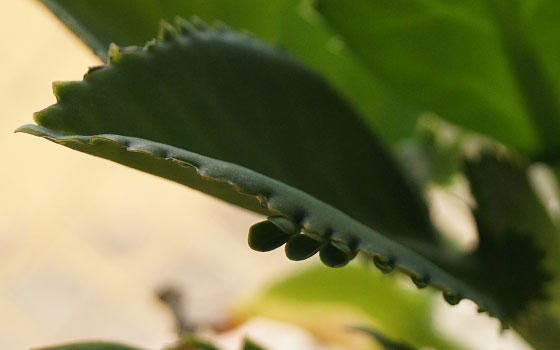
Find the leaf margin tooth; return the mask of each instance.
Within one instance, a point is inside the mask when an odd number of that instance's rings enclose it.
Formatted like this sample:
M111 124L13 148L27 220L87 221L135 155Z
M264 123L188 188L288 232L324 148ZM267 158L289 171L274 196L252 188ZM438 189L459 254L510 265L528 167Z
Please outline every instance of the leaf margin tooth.
M198 16L194 15L195 16L191 16L189 20L194 27L195 28L199 31L203 32L206 31L214 29L211 26Z
M121 47L119 47L116 43L112 42L109 47L108 53L109 61L110 64L114 64L120 61L124 55L125 54L121 51Z
M183 35L187 36L197 31L197 30L193 25L193 24L182 17L178 16L174 16L173 22L178 32L182 35Z
M179 34L177 28L168 22L164 20L161 20L159 25L159 29L157 37L161 42L170 41L174 40Z

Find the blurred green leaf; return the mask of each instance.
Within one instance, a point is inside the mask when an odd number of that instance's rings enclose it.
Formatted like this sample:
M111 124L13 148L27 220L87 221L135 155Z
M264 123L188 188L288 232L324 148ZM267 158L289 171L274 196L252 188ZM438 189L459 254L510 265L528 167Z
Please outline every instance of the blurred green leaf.
M179 342L165 349L169 350L220 350L209 342L204 340L193 334L185 335ZM249 339L245 339L242 346L242 350L266 350L260 346L256 343Z
M548 213L537 196L527 177L528 166L511 154L489 151L485 151L478 156L465 161L465 170L477 205L474 211L480 238L479 248L471 255L485 268L477 271L472 279L473 284L485 285L487 289L498 295L510 313L516 313L514 326L535 348L550 348L560 342L560 318L551 316L552 307L558 308L560 297L560 285L558 279L550 281L551 277L560 274L560 237L558 229L551 220Z
M557 1L487 0L460 1L366 0L345 1L335 0L319 0L317 7L329 23L372 71L402 96L457 124L495 138L528 154L539 156L558 152L560 144L560 64L560 43L556 38L560 28L560 6Z
M249 339L245 339L243 346L243 350L265 350L263 347L253 341Z
M475 211L477 223L493 235L504 235L509 231L514 230L524 232L534 232L535 238L540 240L544 243L556 240L558 235L557 230L548 213L529 182L528 177L528 166L524 161L514 155L503 152L489 150L472 157L466 158L464 164L464 171L469 181L472 192L477 204ZM487 238L482 235L481 239Z
M243 302L235 307L239 318L248 319L255 315L261 315L296 324L308 329L323 338L334 336L340 337L355 335L348 327L357 324L374 327L393 339L400 339L415 346L449 350L463 348L443 336L433 326L432 316L433 294L426 290L419 291L409 287L398 276L381 274L370 268L353 264L342 269L332 270L317 266L305 269L276 282L259 295Z
M166 350L219 350L217 347L193 334L189 334L184 336L175 344L171 346L166 348Z
M370 328L358 327L352 327L352 329L369 335L379 343L383 346L383 350L415 350L415 348L407 344L390 339L385 335L380 332Z
M188 18L195 15L205 20L212 20L219 19L237 28L250 30L269 40L275 41L279 38L286 17L293 16L298 0L286 0L271 2L266 4L258 0L242 0L234 2L209 0L191 0L187 1L179 0L156 1L140 0L40 0L86 42L94 51L97 55L105 61L109 59L108 52L110 42L123 46L142 45L153 38L161 20L171 21L177 16Z
M430 182L434 182L443 186L450 184L454 176L460 172L461 155L464 151L464 147L465 141L470 137L463 130L434 116L424 116L419 119L416 131L413 137L398 144L395 150L396 154L404 168L410 173L421 188Z

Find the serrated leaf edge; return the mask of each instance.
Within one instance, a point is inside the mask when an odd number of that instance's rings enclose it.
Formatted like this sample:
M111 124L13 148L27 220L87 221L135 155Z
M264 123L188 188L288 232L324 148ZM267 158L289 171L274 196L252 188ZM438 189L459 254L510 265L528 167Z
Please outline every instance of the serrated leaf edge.
M45 138L53 142L72 148L72 143L79 143L93 148L99 142L109 142L127 152L139 152L159 160L168 161L183 167L194 168L199 176L205 179L224 183L232 187L236 192L255 197L271 216L279 216L289 220L303 231L318 235L331 242L339 242L353 250L353 254L359 251L365 253L377 263L383 261L390 262L395 269L412 277L417 281L420 279L428 285L442 292L445 300L452 304L456 304L463 298L470 299L491 316L501 318L504 324L503 314L498 304L490 297L475 290L416 253L351 218L337 209L297 189L238 165L210 158L175 147L138 138L107 134L86 136L72 135L65 135L43 127L34 125L25 125L15 131L22 132Z

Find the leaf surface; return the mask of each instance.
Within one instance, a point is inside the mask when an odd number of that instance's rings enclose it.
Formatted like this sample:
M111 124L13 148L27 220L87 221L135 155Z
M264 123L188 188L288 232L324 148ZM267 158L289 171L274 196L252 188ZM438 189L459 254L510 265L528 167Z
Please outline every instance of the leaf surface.
M162 1L140 0L41 0L45 5L90 46L103 61L108 61L108 45L113 42L122 46L141 45L153 38L155 30L162 19L170 21L179 16L186 18L196 16L210 23L217 21L224 22L238 30L248 30L268 42L283 47L321 74L359 110L365 119L384 140L393 143L412 134L418 113L418 109L388 92L385 86L341 43L313 9L309 0L278 0L273 2L256 0L223 1L219 0L172 0Z
M34 118L39 125L59 133L81 135L111 134L135 137L165 144L246 167L308 193L333 206L375 229L390 232L395 235L435 240L427 209L418 190L412 186L380 142L370 134L357 114L321 79L303 67L285 52L267 45L254 38L237 34L225 28L214 30L201 22L198 29L183 21L180 36L171 25L162 34L167 40L151 43L145 48L112 49L112 63L89 71L83 82L55 83L55 93L59 103L37 113Z
M355 334L349 327L359 325L375 328L391 338L408 342L420 348L455 350L462 347L443 336L433 325L432 313L434 304L433 294L425 290L421 291L410 289L398 275L379 274L369 266L360 266L359 262L340 269L334 270L319 266L314 266L298 271L272 283L267 289L235 306L235 316L243 321L259 315L291 323L309 330L323 339L349 339L344 348L353 348L351 341L355 339Z
M492 0L454 1L428 0L424 1L408 0L359 0L355 1L319 0L318 8L328 22L372 71L402 96L457 124L493 137L528 154L536 156L556 151L560 145L560 80L558 58L560 45L555 38L559 28L560 8L557 1L512 1Z

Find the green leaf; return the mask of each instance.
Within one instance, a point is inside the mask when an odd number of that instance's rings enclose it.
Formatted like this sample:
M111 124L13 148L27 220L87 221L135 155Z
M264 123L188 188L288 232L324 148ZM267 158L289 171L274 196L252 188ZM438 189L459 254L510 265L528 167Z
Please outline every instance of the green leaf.
M213 30L200 21L197 29L187 22L181 22L176 29L166 25L161 35L167 38L162 42L151 42L145 49L113 47L111 64L89 70L83 82L55 83L55 94L60 102L36 114L35 119L39 125L63 134L88 135L110 134L132 136L169 145L246 167L306 192L335 207L356 219L378 230L392 233L397 237L409 237L434 241L435 237L423 199L378 140L367 131L357 114L326 85L324 81L303 67L283 51L266 45L254 38L237 34L225 28ZM233 202L261 213L262 209Z
M558 280L550 281L551 277L560 274L560 234L535 192L527 177L527 164L511 155L485 151L475 159L467 159L465 163L465 172L469 180L477 206L474 212L479 232L479 247L472 257L487 267L477 272L473 282L492 291L502 302L515 321L514 326L527 340L537 348L551 348L560 342L560 318L551 314L552 307L558 308L560 288Z
M187 18L198 16L210 24L217 20L227 23L238 30L248 30L266 41L283 47L321 74L351 102L362 113L366 120L386 141L394 142L412 134L418 110L388 92L384 84L378 81L336 37L315 12L309 0L279 0L272 2L256 0L238 0L233 2L220 0L170 0L162 1L140 0L42 0L56 15L88 44L103 61L108 61L108 45L113 42L122 46L141 45L152 39L161 19L170 21L176 16ZM396 115L400 120L395 124Z
M434 116L424 116L419 119L416 132L414 137L400 143L396 149L396 153L402 165L414 178L419 185L423 187L430 182L434 182L443 186L450 184L454 175L458 174L460 170L461 156L465 151L465 145L473 136L459 128Z
M356 324L373 327L392 339L400 339L417 347L450 350L463 348L445 337L434 326L432 315L434 303L433 294L426 290L418 291L410 288L396 275L381 275L369 266L360 266L360 264L352 264L342 269L332 270L317 265L297 272L272 283L266 290L239 303L234 309L236 317L243 320L258 316L268 317L295 324L312 332L327 341L344 340L347 336L351 340L355 338L349 327ZM353 349L350 343L345 348Z
M556 37L560 7L557 1L541 1L537 2L498 0L451 1L375 0L341 1L337 0L318 0L318 10L349 46L373 72L394 89L396 93L457 124L491 136L528 154L539 155L557 151L560 144L560 89L559 58L560 46Z
M442 291L448 301L456 303L462 298L472 299L493 315L501 316L503 311L499 302L472 288L420 255L398 243L396 239L432 238L431 226L419 194L414 192L384 149L366 130L352 110L320 79L302 67L289 56L250 37L241 36L224 28L214 30L199 22L197 28L181 20L176 27L164 26L160 37L165 41L151 42L144 49L112 47L110 64L92 69L87 73L83 82L57 83L54 88L58 103L36 114L37 125L24 126L18 130L43 137L73 149L98 156L178 182L253 211L282 219L271 218L271 222L286 233L296 235L301 231L320 237L320 258L330 266L342 266L360 250L388 268L396 268ZM391 240L378 232L390 234Z
M511 310L521 310L530 303L545 297L545 284L550 278L549 273L560 273L558 262L560 247L554 243L559 241L559 233L527 178L527 167L523 162L512 155L483 151L483 153L471 159L465 160L465 170L476 204L474 213L479 233L479 247L475 254L478 258L486 260L488 277L496 290L503 288L501 300L508 303ZM547 260L553 260L547 263L542 257L546 253ZM500 281L500 276L504 276L504 285ZM516 293L510 293L511 288L516 288Z
M367 334L377 341L377 342L383 346L383 350L415 350L415 348L409 345L402 342L398 342L391 339L382 333L373 329L365 327L353 327L354 330Z
M535 238L542 240L542 243L553 241L557 235L557 230L545 208L536 194L527 177L528 167L523 160L511 154L488 151L464 160L464 169L470 184L472 192L477 203L475 214L479 225L483 227L491 234L495 236L505 235L507 231L515 230L525 232L534 232ZM486 239L483 235L480 239Z
M263 347L253 341L249 339L245 339L243 346L243 350L265 350Z
M340 266L340 251L348 251L353 257L359 250L374 258L374 262L384 261L387 265L411 276L416 280L421 279L428 285L441 290L446 300L452 304L456 304L463 298L471 299L492 315L499 317L505 315L499 302L476 290L446 272L420 255L351 218L333 207L299 190L243 167L203 156L174 147L138 138L107 134L90 136L64 135L40 126L29 125L20 128L18 131L40 136L70 148L104 158L184 184L230 202L267 215L280 216L291 221L302 230L313 234L320 239L322 260L327 264L334 267ZM333 251L332 246L345 248Z
M109 59L108 53L109 44L116 43L122 46L140 45L154 38L154 33L162 19L169 21L177 16L188 17L195 15L206 20L219 19L232 25L244 29L249 29L267 39L273 40L279 36L279 26L283 26L284 17L290 14L290 10L295 9L299 0L286 0L265 4L257 0L242 0L235 2L195 0L187 1L178 0L158 1L136 0L121 0L117 1L109 0L40 0L44 4L87 43L101 59L105 61Z
M35 350L138 350L140 349L128 346L114 343L104 342L93 342L89 343L80 343L61 345L52 347L48 347L37 349Z
M220 350L212 344L200 338L193 334L189 334L184 336L175 344L171 346L166 348L166 350Z

